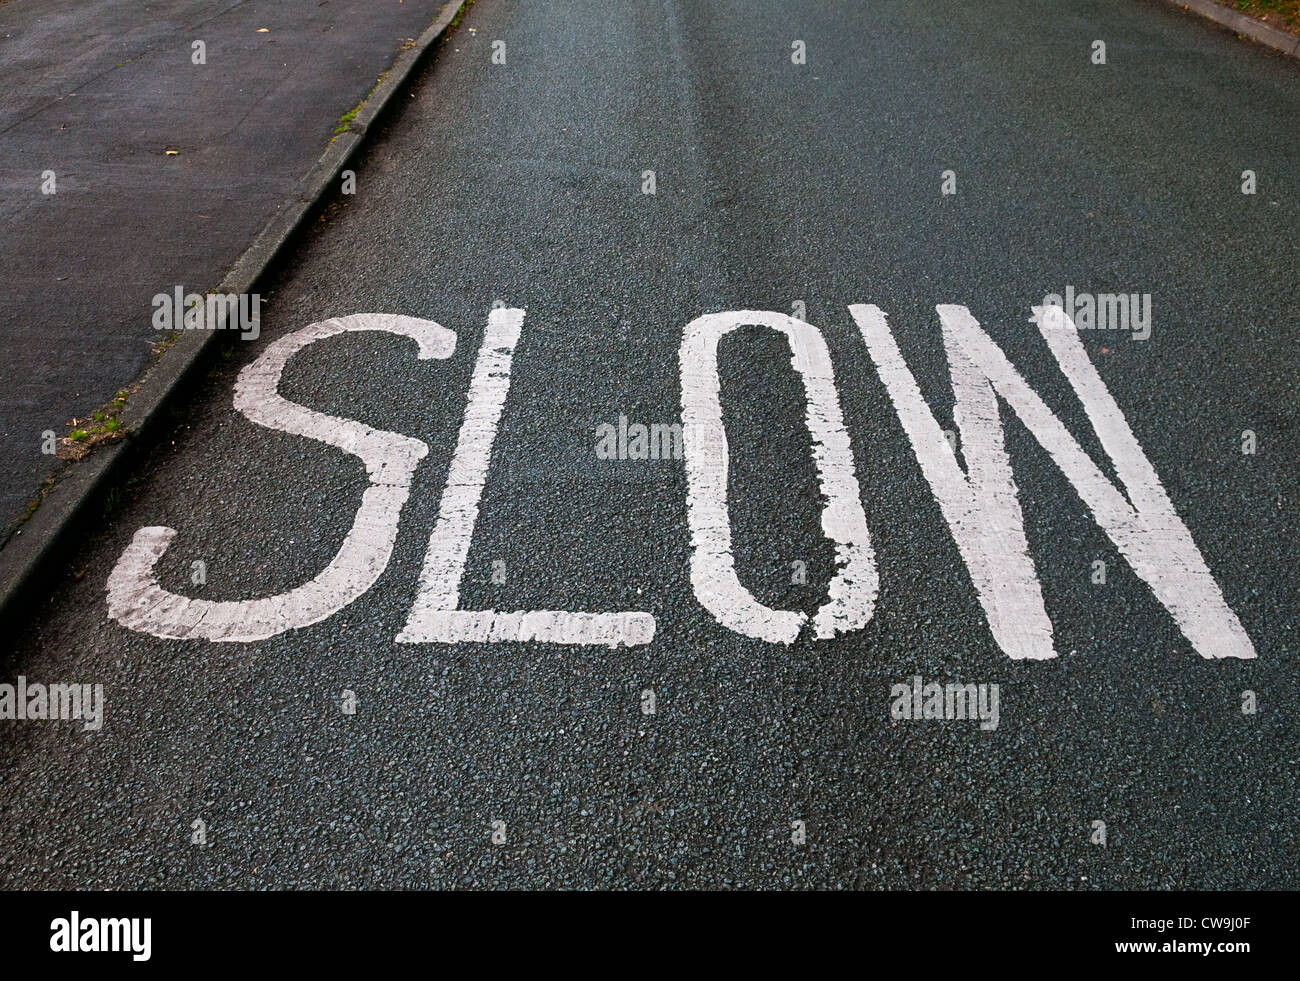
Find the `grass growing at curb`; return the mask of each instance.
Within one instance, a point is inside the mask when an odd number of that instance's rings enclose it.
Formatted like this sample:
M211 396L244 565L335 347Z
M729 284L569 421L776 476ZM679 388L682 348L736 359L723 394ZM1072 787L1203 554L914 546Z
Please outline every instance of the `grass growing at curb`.
M334 131L334 138L346 131L369 99L389 75L391 71L384 71L377 78L375 82L354 108L342 115Z
M345 132L350 124L355 118L359 111L360 105L354 108L340 117L339 124L334 131L335 136Z
M1221 4L1261 20L1273 26L1279 27L1300 35L1300 0L1216 0Z
M111 402L100 409L93 412L89 418L74 418L69 424L72 428L66 437L65 441L90 445L113 441L120 433L121 425L118 417L125 407L130 394L129 390L123 389L118 392Z

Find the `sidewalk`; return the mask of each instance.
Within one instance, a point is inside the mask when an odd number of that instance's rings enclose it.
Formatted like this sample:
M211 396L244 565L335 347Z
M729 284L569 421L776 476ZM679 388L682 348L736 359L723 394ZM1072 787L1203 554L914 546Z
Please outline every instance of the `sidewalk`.
M345 114L362 100L402 50L436 18L443 0L285 0L256 3L227 0L164 0L146 6L126 0L0 0L0 365L0 544L7 540L47 479L69 464L43 452L43 432L65 436L72 418L84 418L142 375L161 336L153 327L151 297L180 287L198 294L215 286L320 156ZM195 40L204 42L205 65L193 63ZM54 171L54 194L43 192L46 171Z

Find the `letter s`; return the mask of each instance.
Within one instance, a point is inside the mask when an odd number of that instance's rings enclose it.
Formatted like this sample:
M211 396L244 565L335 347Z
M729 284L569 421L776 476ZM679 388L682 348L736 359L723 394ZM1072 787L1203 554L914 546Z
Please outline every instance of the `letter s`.
M234 406L258 425L325 442L362 459L370 478L352 527L333 560L313 580L286 592L253 600L214 601L182 596L162 589L152 571L176 534L173 528L154 526L139 528L106 582L109 616L128 628L162 637L219 641L255 641L322 621L364 594L377 580L389 562L401 514L416 467L429 450L423 441L310 410L280 397L277 390L283 369L294 354L316 341L350 331L381 331L415 339L420 360L448 358L455 349L456 334L431 321L389 314L357 314L314 323L275 341L260 358L240 371L234 394Z

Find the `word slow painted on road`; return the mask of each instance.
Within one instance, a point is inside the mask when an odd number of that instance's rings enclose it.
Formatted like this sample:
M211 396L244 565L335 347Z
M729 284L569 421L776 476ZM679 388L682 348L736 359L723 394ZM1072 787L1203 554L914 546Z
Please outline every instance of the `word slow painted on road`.
M679 353L691 579L696 599L724 626L747 637L789 645L805 630L824 640L863 628L873 616L879 577L827 344L818 328L777 311L732 311L703 315L687 325ZM899 351L884 313L874 305L854 304L851 313L967 569L995 641L1011 659L1048 659L1056 652L1007 451L998 400L1006 404L1060 470L1105 533L1203 658L1253 658L1255 651L1142 449L1088 356L1068 312L1056 305L1034 306L1032 318L1080 402L1123 488L1112 483L963 305L938 305L964 459L964 470ZM387 568L415 471L429 447L417 439L304 408L277 393L289 359L318 340L353 331L383 332L413 339L420 359L447 359L456 347L456 334L431 321L389 314L358 314L314 323L276 341L238 376L233 405L255 424L327 443L361 459L370 478L352 525L334 559L313 579L287 592L251 600L213 601L171 593L159 584L153 570L177 532L169 527L140 527L106 582L108 614L125 627L161 637L229 642L257 641L325 620L367 592ZM804 389L807 426L824 504L820 522L836 552L836 571L823 606L812 615L765 606L741 583L734 565L727 494L729 456L720 403L718 344L728 332L755 324L783 334ZM398 643L533 641L577 645L644 645L655 636L656 622L648 612L499 611L458 609L460 588L526 311L519 307L492 310L469 384L467 404L412 607Z

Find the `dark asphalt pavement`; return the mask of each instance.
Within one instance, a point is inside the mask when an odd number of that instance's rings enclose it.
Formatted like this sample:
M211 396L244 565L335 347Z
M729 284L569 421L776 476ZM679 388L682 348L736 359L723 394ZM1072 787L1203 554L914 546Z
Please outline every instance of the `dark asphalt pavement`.
M124 0L11 0L0 5L0 274L4 300L0 314L3 390L0 394L0 544L8 537L45 480L65 465L44 451L43 432L66 436L72 418L87 418L142 375L161 336L152 326L152 297L180 286L199 294L215 286L323 152L342 115L358 104L407 43L431 24L441 4L432 0L286 0L278 3L163 0L146 4ZM193 64L193 42L204 41L204 64ZM53 194L43 192L45 172L54 172Z
M233 344L14 644L1 678L104 684L104 728L12 721L0 733L0 884L10 888L370 887L1299 888L1297 565L1297 352L1300 67L1158 3L1108 1L963 4L738 2L518 3L478 0L358 168L358 194L336 204L271 287L260 342ZM950 425L953 397L935 305L964 304L1095 459L1106 459L1072 391L1029 318L1030 306L1066 287L1153 294L1151 339L1084 330L1082 340L1259 655L1251 661L1200 658L1018 419L1003 411L1029 542L1055 632L1057 660L1011 661L995 643L962 559L847 306L878 304L940 424ZM860 632L773 645L728 631L693 597L683 462L599 460L594 451L601 422L673 423L682 413L678 355L685 325L703 313L742 309L789 312L799 299L828 344L881 582L874 618ZM339 550L368 481L359 461L320 442L257 427L231 406L236 375L276 338L325 318L372 311L432 319L459 335L449 361L418 361L410 340L358 333L323 340L288 364L280 392L303 405L427 442L387 570L365 596L317 625L248 643L165 640L126 629L106 616L107 577L137 528L164 524L179 533L156 570L166 589L221 601L266 596L310 580ZM811 612L824 602L836 555L825 535L799 380L778 334L749 327L721 342L721 391L731 455L731 520L739 578L764 604ZM395 643L413 601L489 311L496 300L527 309L460 596L461 609L648 610L658 621L654 642L639 648ZM913 678L1000 685L1000 725L890 719L890 686ZM1245 169L1258 174L1258 195L1240 193ZM1095 39L1107 42L1107 64L1089 63ZM942 171L956 173L957 195L940 194ZM1107 584L1090 581L1094 560L1108 562ZM807 64L791 64L792 41L806 42ZM191 585L193 561L205 562L207 585ZM807 585L790 582L793 561L806 563ZM1242 454L1242 431L1256 432L1258 452Z

